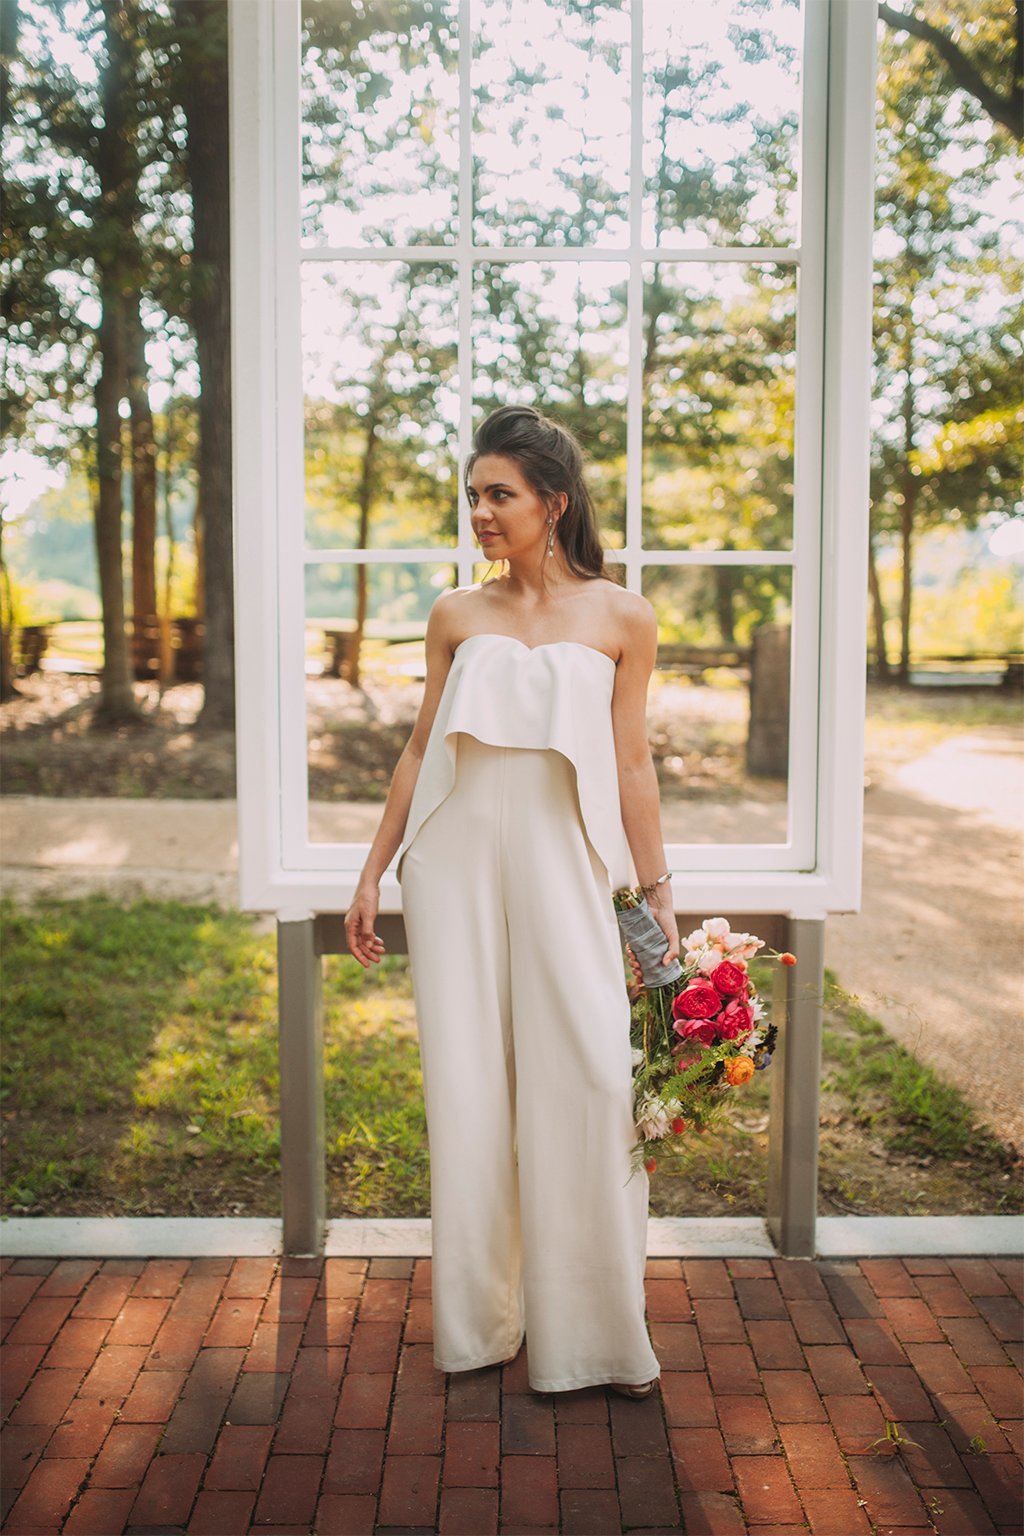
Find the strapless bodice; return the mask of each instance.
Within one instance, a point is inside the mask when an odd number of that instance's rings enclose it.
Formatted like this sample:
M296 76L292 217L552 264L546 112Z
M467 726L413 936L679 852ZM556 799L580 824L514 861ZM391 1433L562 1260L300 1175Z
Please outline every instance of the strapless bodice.
M616 664L607 654L585 644L565 640L531 647L507 635L483 633L470 636L456 647L426 748L411 803L397 870L423 824L448 796L455 784L458 734L463 733L494 747L557 750L575 769L580 810L587 837L605 867L613 890L632 883L632 864L622 824L611 711Z

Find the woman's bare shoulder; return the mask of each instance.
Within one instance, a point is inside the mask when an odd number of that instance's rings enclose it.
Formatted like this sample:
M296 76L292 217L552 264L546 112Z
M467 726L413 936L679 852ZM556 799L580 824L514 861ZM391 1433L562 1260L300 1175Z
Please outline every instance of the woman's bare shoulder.
M624 651L638 644L645 645L657 642L657 623L654 610L650 602L642 594L625 589L615 583L603 582L602 598L605 604L608 617L617 630Z
M483 601L480 584L444 589L433 602L428 622L428 635L432 638L443 639L453 648L472 626Z

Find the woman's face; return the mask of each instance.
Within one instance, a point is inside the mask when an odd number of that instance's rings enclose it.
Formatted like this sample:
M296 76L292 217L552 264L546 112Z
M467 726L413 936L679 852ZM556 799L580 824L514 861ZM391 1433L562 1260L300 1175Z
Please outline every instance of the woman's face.
M549 510L544 501L528 483L514 460L504 455L485 455L476 460L470 477L468 491L473 528L483 551L489 560L512 559L534 552L545 544L547 538Z

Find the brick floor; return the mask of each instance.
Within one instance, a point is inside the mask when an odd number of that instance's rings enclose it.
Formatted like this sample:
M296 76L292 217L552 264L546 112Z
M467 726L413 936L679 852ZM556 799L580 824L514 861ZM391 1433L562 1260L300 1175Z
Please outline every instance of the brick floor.
M407 1259L51 1261L6 1259L0 1284L4 1389L3 1532L117 1536L285 1533L310 1536L400 1536L414 1532L506 1536L529 1532L701 1536L976 1536L1023 1531L1024 1384L1020 1372L1022 1265L1009 1259L897 1259L808 1263L756 1260L654 1260L646 1271L651 1332L663 1369L659 1392L638 1404L597 1389L547 1396L530 1393L525 1352L511 1365L446 1378L431 1365L429 1261Z

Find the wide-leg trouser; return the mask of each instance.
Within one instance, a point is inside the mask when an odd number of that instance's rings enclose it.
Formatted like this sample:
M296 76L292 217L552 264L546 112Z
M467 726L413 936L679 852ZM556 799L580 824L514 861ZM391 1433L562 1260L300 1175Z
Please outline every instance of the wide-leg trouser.
M554 750L497 749L464 734L458 737L456 782L451 794L423 825L403 858L402 889L418 1019L431 1161L435 1362L446 1372L476 1368L509 1358L527 1335L530 1383L537 1390L565 1390L606 1382L645 1383L659 1372L645 1326L643 1282L648 1194L647 1175L630 1171L629 1150L634 1141L629 1020L619 941L603 866L587 841L579 811L573 765Z

